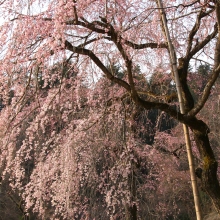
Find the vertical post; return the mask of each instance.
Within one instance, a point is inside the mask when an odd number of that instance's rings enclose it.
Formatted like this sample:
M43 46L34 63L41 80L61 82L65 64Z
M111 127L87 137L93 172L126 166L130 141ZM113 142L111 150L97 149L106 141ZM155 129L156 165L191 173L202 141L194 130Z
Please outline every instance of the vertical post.
M157 0L157 3L161 14L162 24L167 42L170 56L171 63L174 74L179 103L180 105L180 110L183 115L185 111L182 94L181 91L182 89L178 73L177 64L176 54L171 40L170 35L167 24L167 21L165 13L162 2L162 0ZM188 126L185 124L183 124L183 127L185 139L187 153L190 172L194 201L197 220L202 220L200 203L198 189L195 172L195 170L192 151L191 143L190 139Z
M107 20L107 1L109 0L105 0L105 17Z
M220 99L220 95L218 95L218 112L219 110Z

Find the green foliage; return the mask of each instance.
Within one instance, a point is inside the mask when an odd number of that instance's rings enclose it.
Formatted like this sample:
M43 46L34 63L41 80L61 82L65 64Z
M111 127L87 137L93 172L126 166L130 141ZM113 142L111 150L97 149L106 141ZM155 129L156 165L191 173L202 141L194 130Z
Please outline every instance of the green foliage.
M208 64L201 64L197 69L197 73L201 75L206 76L210 73L211 69L210 65Z

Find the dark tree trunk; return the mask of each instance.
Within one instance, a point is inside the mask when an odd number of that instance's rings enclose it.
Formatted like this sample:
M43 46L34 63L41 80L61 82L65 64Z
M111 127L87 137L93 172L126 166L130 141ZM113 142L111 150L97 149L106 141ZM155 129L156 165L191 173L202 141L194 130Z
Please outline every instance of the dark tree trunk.
M137 220L137 207L135 204L132 206L127 206L126 209L126 220Z
M200 152L201 159L203 164L202 168L202 172L200 175L196 175L201 179L203 189L205 190L210 197L217 212L220 214L220 187L217 175L217 172L218 164L215 158L214 154L210 145L210 142L208 136L207 131L204 130L203 132L197 130L193 130L195 140L198 148Z

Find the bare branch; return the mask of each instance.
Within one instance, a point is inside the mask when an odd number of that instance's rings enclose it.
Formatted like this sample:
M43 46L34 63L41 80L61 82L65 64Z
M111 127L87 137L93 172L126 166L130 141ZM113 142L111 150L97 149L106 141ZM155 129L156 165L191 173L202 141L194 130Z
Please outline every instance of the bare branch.
M193 39L199 29L201 23L201 19L209 14L215 10L213 9L209 10L211 11L206 12L205 13L203 8L202 8L197 16L196 22L191 31L189 34L188 41L187 53L186 54L188 55L190 53L192 46Z
M199 51L205 47L206 45L207 44L213 39L215 38L218 32L217 24L215 24L213 32L209 35L202 41L196 45L195 46L186 56L187 61L188 60L192 58L193 56L194 55Z
M188 112L188 116L194 116L202 109L206 102L209 97L210 93L210 92L220 73L220 63L218 67L219 68L216 68L213 72L212 77L211 75L210 79L206 85L204 89L204 91L202 95L200 100L197 103L193 109Z

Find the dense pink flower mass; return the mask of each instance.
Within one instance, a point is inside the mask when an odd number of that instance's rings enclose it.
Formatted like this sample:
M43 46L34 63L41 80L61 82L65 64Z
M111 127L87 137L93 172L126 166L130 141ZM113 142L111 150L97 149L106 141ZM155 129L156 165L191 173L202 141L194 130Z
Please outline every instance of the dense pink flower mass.
M0 141L0 171L2 179L2 191L5 197L11 199L19 211L14 219L22 216L31 219L130 219L194 219L193 202L183 132L179 123L184 123L189 126L204 217L213 208L220 213L220 194L218 162L219 158L219 106L220 40L220 2L216 0L202 1L185 0L177 1L163 1L169 31L174 48L184 105L186 109L185 115L180 112L168 45L157 1L120 0L0 0L1 19L0 24ZM8 215L6 209L0 213Z

